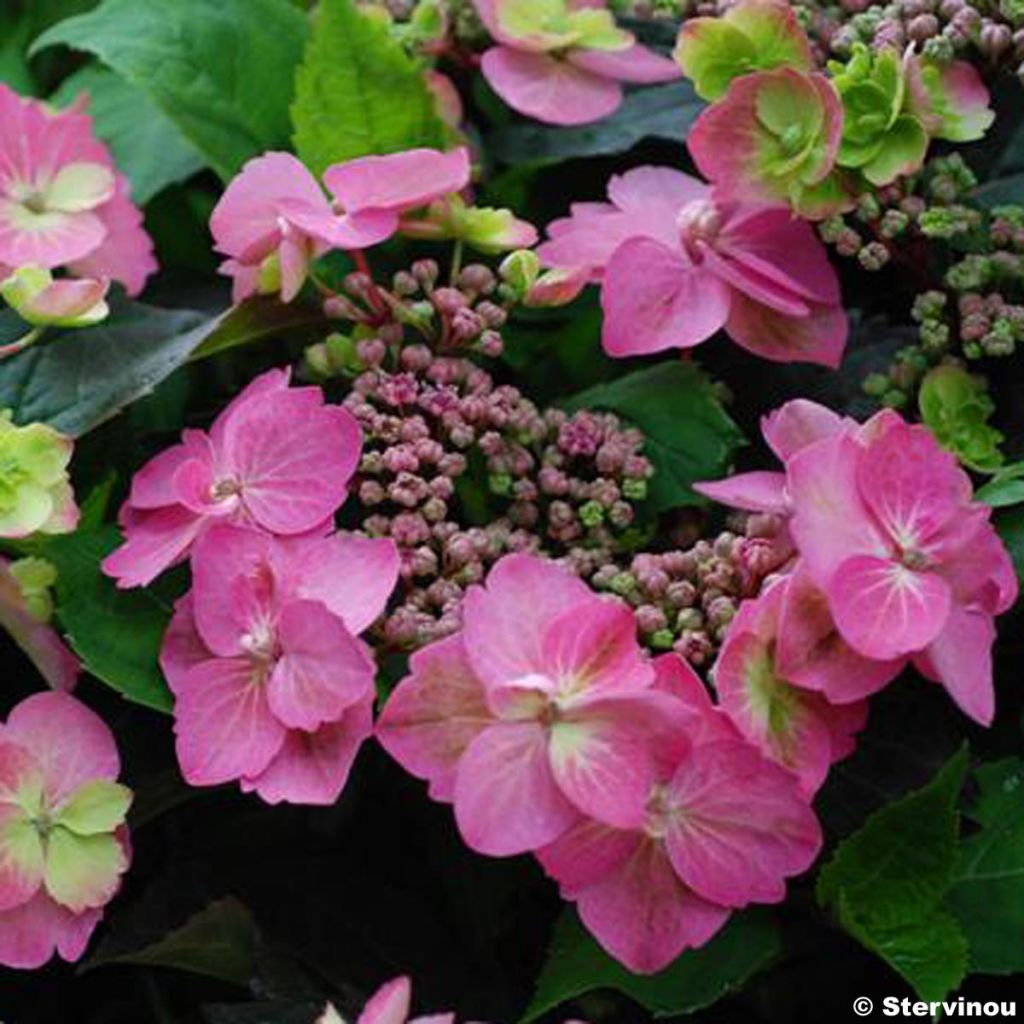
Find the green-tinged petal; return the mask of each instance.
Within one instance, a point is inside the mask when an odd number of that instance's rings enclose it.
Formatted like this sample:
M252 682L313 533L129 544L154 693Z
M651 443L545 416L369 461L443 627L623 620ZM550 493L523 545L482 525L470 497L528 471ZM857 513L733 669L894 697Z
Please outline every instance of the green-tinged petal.
M897 119L890 130L886 133L882 147L874 158L861 169L866 179L876 186L888 185L899 176L915 172L923 164L929 141L927 133L919 120L911 115L904 115Z
M569 31L576 36L575 46L587 49L607 51L616 51L626 49L633 45L634 41L632 34L618 27L611 13L604 9L585 8L571 13L568 18Z
M798 70L809 71L814 66L807 35L801 28L789 3L785 2L768 3L763 0L738 4L727 11L724 20L741 31L753 44L756 54L756 68L765 69L787 66Z
M107 834L80 836L59 825L49 831L46 849L45 878L46 890L55 901L76 913L105 905L116 891L120 876L127 869L128 860L121 843L115 835Z
M674 57L686 76L692 80L696 92L704 99L713 101L724 95L733 79L756 69L756 49L746 35L722 18L696 18L685 23L680 33L674 53Z
M44 874L44 853L42 843L36 827L20 808L10 804L0 804L0 912L23 903L32 897L41 885Z
M34 481L43 486L50 486L60 481L63 477L72 455L72 443L56 431L42 423L32 423L17 432L16 451L18 459Z
M0 536L15 537L24 537L42 528L50 519L54 511L54 502L47 490L33 484L22 484L13 491L13 497L9 498L0 480Z
M856 204L855 192L846 176L841 172L835 171L822 181L814 185L801 187L791 198L791 204L797 214L808 219L817 221L853 209Z
M87 836L113 832L124 822L133 798L132 791L125 786L104 780L98 780L80 787L54 817L54 822L81 836Z
M77 162L64 165L48 185L45 192L45 205L47 209L68 213L76 213L94 209L113 197L116 182L113 172L101 164Z
M756 106L757 119L764 127L781 139L793 139L792 145L785 147L793 153L797 152L819 133L822 126L824 111L814 92L791 79L767 79L758 91Z
M569 12L565 0L500 0L497 4L497 20L502 31L512 38L533 44L544 49L555 49L571 45L577 40L577 33L570 27Z

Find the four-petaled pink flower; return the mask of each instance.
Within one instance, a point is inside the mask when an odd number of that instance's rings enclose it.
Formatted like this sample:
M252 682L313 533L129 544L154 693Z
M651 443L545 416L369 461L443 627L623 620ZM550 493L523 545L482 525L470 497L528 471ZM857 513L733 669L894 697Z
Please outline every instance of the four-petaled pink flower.
M598 120L612 113L623 101L622 83L654 83L670 81L681 76L676 63L638 44L633 35L617 26L611 13L605 9L603 0L473 0L481 18L497 45L483 53L481 69L486 80L503 100L520 113L556 125L576 125Z
M418 652L412 659L412 673L396 689L378 722L378 737L387 750L412 773L429 780L434 798L453 802L459 829L471 848L494 855L519 854L550 842L586 814L609 824L630 827L640 823L663 745L672 748L682 740L674 702L652 689L654 671L638 646L633 613L620 601L597 597L584 583L553 563L528 555L508 555L496 564L483 587L474 587L465 598L463 632Z
M127 540L103 562L104 571L125 588L147 584L168 567L184 558L191 546L209 524L223 520L250 524L271 533L285 536L328 531L335 512L345 499L348 480L356 468L362 443L358 424L346 409L326 404L319 387L289 388L290 371L272 370L255 379L219 416L208 433L186 429L181 442L153 458L135 476L120 518Z
M116 280L132 295L139 293L156 266L151 241L142 227L142 216L130 200L127 180L116 171L108 149L93 136L91 119L77 106L58 113L37 100L24 99L0 82L0 279L25 264L48 268L65 267L75 276Z
M399 230L401 215L464 188L470 180L469 152L461 147L446 154L432 149L415 149L384 156L369 156L329 167L322 178L334 201L329 200L312 174L294 155L272 151L248 162L228 186L210 217L216 249L228 258L220 269L234 280L233 297L236 302L258 292L279 292L285 302L293 300L306 280L309 262L332 249L360 249L385 240Z
M176 749L183 776L192 785L213 785L239 779L244 792L254 791L269 803L331 804L338 798L361 743L372 731L375 666L370 650L358 637L381 613L398 577L399 557L393 541L343 536L279 539L242 527L219 525L207 531L196 546L192 561L193 588L178 604L160 660L175 698Z
M101 719L69 694L50 692L33 695L16 706L0 729L0 965L26 969L41 967L56 953L69 962L79 959L130 861L130 849L124 820L132 798L131 792L116 782L121 767L112 735Z
M608 186L609 203L574 204L570 217L553 222L538 253L545 266L589 269L591 280L602 282L603 344L609 354L620 357L649 354L671 348L692 348L722 329L738 344L761 357L781 362L804 361L835 367L842 357L848 328L835 272L811 226L793 217L789 209L724 201L708 185L670 168L641 167L612 178Z
M822 846L821 828L792 774L762 757L711 704L700 680L677 655L665 655L655 661L659 687L685 712L687 743L681 745L673 758L664 761L648 792L644 818L631 828L616 828L591 820L581 822L536 854L545 870L558 882L563 898L574 901L584 924L611 955L636 973L653 973L665 967L686 948L702 946L722 927L732 910L754 902L773 903L784 899L787 878L807 870Z

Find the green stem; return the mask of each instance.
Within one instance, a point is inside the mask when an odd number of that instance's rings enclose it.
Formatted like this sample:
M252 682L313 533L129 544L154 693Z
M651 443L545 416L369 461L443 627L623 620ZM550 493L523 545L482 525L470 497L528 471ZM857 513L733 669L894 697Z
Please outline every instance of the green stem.
M450 286L456 287L458 277L461 271L464 247L463 239L457 239L454 245L450 271Z
M38 326L33 328L20 338L13 342L0 347L0 359L13 355L27 348L36 342L45 333L45 327Z

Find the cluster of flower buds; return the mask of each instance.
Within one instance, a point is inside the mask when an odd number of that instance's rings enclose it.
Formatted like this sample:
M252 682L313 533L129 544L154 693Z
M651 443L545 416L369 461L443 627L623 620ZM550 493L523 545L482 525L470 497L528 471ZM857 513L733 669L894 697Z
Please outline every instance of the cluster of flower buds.
M1024 77L1024 4L1019 0L896 0L888 3L870 3L865 0L842 0L841 4L806 4L810 8L828 8L821 22L832 51L838 54L847 54L858 41L877 47L904 47L911 43L917 44L929 57L942 61L951 59L956 55L970 56L972 51L991 64L1004 65Z
M411 649L458 629L463 589L483 578L489 566L507 552L541 550L559 557L578 547L605 561L629 539L636 503L644 498L652 464L642 455L643 437L638 430L624 428L614 415L582 411L571 415L556 409L541 411L513 386L497 385L490 374L465 357L436 354L424 345L387 345L380 337L358 344L358 355L368 366L353 382L346 404L360 423L365 445L353 489L359 509L359 527L370 536L393 538L402 556L403 599L381 627L387 644Z
M657 553L638 553L628 560L610 559L595 567L593 560L580 553L572 553L564 562L599 591L614 593L634 608L641 642L656 653L671 649L696 667L709 667L742 600L757 596L765 579L785 564L793 552L776 515L738 513L731 517L726 529L710 540L700 539L687 548Z

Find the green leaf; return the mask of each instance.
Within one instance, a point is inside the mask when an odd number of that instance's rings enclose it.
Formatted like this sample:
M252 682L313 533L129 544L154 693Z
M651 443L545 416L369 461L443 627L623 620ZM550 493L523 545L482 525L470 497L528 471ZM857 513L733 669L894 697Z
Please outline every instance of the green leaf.
M31 37L32 21L30 12L21 10L15 5L0 10L0 81L19 93L25 95L32 95L35 90L35 83L25 55L26 48Z
M974 499L995 508L999 508L1018 504L1024 501L1024 462L1018 462L1001 468L990 481L976 490Z
M967 766L967 750L965 745L925 787L884 807L870 816L860 830L839 844L829 863L818 873L817 896L820 905L832 907L844 928L898 971L923 999L940 999L958 985L966 972L966 941L954 921L940 906L952 883L957 860L958 815L956 807Z
M158 660L164 634L170 621L171 609L149 589L120 590L100 569L101 560L121 542L120 532L116 526L78 532L49 540L41 553L58 567L57 613L72 648L90 673L132 701L160 711L169 712L173 706L173 700L160 671Z
M118 168L129 178L134 201L141 206L168 185L185 180L205 167L205 161L174 124L144 92L110 70L97 65L87 65L64 81L49 101L60 107L68 106L84 92L89 98L88 110L94 121L97 135L109 145Z
M722 931L703 947L686 951L662 972L648 976L634 975L607 954L581 925L575 911L566 909L556 924L547 960L541 972L533 999L521 1022L527 1024L569 1000L596 989L612 988L629 995L657 1018L693 1012L709 1005L741 986L755 973L769 965L781 953L781 936L773 917L762 909L735 914Z
M17 424L43 421L73 437L79 437L150 391L186 360L210 332L214 323L195 311L161 309L134 302L115 302L110 319L92 328L48 332L43 340L17 355L0 362L0 408L11 408ZM0 335L13 333L15 316L9 312L0 313Z
M745 441L741 431L724 410L710 382L694 363L673 360L662 362L589 389L569 399L565 404L570 411L586 408L597 408L617 413L643 430L646 436L645 453L655 466L655 474L649 485L649 500L653 511L658 512L682 505L701 504L704 500L692 490L692 483L720 478L729 467L736 451Z
M499 161L510 165L556 163L571 158L598 156L626 152L644 138L656 137L679 142L685 140L690 127L704 106L689 82L677 82L666 85L643 88L629 94L618 110L611 116L591 125L567 128L545 126L530 122L518 122L494 133L489 140L489 149Z
M211 903L181 926L154 943L136 950L115 953L108 950L106 942L83 966L84 972L102 966L127 964L177 969L211 977L247 988L254 974L253 952L256 938L255 926L247 907L231 896Z
M286 333L293 338L297 333L326 327L330 324L319 308L298 303L282 303L273 297L253 297L233 308L219 320L218 324L192 354L192 361L198 361L237 347L266 340Z
M1002 511L995 516L994 524L998 533L1010 555L1019 580L1024 581L1024 505Z
M1024 761L1013 758L981 766L976 773L978 794L964 814L982 827L962 841L955 882L947 902L969 939L971 970L983 973L1006 974L1024 971L1024 945L1020 942L1024 931Z
M974 197L983 207L990 208L1001 205L1019 203L1024 195L1024 171L996 179L981 186L973 192Z
M370 154L384 154L416 147L444 148L446 131L437 114L421 69L410 59L382 21L361 13L353 0L321 0L303 62L296 75L295 99L291 109L295 149L304 162L318 175L330 164Z
M91 53L142 91L169 117L223 179L231 178L246 160L269 149L286 148L289 132L288 108L292 93L294 69L300 61L307 30L306 17L286 0L164 0L160 3L140 3L136 0L105 0L96 10L59 22L35 41L31 53L59 43Z

